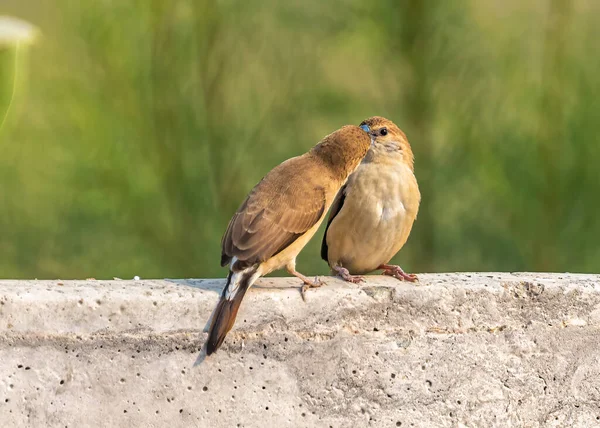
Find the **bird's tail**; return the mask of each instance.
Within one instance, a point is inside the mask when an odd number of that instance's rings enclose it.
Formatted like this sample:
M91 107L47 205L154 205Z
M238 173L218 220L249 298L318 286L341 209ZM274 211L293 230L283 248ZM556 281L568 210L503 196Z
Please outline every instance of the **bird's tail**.
M230 271L226 283L219 301L209 321L210 325L208 329L208 339L206 345L206 354L210 355L220 348L227 334L233 326L242 300L246 292L258 278L257 267L253 266L238 272Z

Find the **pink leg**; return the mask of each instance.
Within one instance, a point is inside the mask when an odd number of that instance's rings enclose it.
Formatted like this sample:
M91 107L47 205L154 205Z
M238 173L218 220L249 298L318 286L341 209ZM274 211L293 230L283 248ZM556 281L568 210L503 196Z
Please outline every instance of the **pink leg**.
M287 271L291 274L297 277L302 280L304 284L301 289L301 295L302 299L306 302L306 298L305 293L310 288L316 288L325 284L316 277L314 281L311 280L302 274L296 271L294 266L289 265L291 266L287 266Z
M386 264L382 264L377 268L383 270L383 275L387 275L392 276L397 279L403 281L405 280L410 282L414 282L418 281L418 277L414 274L408 274L403 271L400 266Z
M347 269L339 266L335 266L332 270L336 271L339 276L345 281L357 284L361 282L366 281L365 280L363 276L355 275L351 275Z

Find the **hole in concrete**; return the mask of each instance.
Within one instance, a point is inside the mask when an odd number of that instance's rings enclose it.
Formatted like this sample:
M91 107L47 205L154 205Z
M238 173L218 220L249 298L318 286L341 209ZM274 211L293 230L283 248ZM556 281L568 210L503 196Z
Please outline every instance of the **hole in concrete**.
M5 403L8 403L9 401L9 400L7 397L5 400Z
M222 413L222 410L220 409L218 409L218 413Z
M101 305L102 304L101 300L97 299L96 302L97 305Z
M284 339L285 342L288 342L288 338L286 336Z
M205 386L201 389L205 392L208 390L207 386ZM189 386L188 389L191 389Z
M183 409L179 409L179 413L183 413Z
M192 386L188 386L187 388L188 390L192 390Z
M457 404L461 405L459 404L461 404L461 400L457 400Z
M251 370L253 370L253 367L251 366L248 368Z
M159 414L159 410L155 410L157 411L154 413Z
M65 381L64 380L60 380L59 384L60 382L60 385L63 385Z
M303 417L307 416L305 415L307 414L303 412L301 415Z
M264 386L262 386L262 389L265 390L267 388Z
M158 305L156 301L153 301L153 305L156 306Z
M20 364L16 366L19 368L20 370L23 366L24 365Z
M395 372L394 374L393 372L391 375L391 378L395 378L396 376Z
M353 374L355 375L357 373L356 370L353 370L352 373Z
M264 408L266 409L264 410L267 410L268 412L269 408L268 406Z
M127 412L126 408L124 411L123 409L123 413L127 413Z
M432 386L432 382L430 380L426 380L426 383L428 387L431 387Z
M123 379L122 377L120 380L121 383L124 383L125 381L124 377Z

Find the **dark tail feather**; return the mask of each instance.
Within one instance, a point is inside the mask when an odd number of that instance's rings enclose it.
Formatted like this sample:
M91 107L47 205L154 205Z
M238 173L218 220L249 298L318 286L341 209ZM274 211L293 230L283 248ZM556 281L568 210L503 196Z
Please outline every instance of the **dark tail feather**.
M219 349L223 342L227 334L233 326L241 303L246 292L252 284L251 280L256 271L256 268L251 268L243 271L234 273L230 271L227 282L213 315L210 326L206 348L207 355L210 355ZM228 291L230 287L236 287L237 284L237 290L227 297Z

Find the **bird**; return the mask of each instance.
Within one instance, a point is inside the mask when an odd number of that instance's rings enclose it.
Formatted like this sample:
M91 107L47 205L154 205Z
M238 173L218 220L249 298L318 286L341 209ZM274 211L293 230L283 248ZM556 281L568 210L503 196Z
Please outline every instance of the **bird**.
M313 281L295 270L296 257L317 231L340 188L366 155L372 143L372 137L360 127L353 125L346 125L325 137L307 153L287 160L274 168L253 188L231 219L222 239L221 267L228 265L229 271L224 289L207 325L208 336L205 349L207 357L213 354L222 344L227 334L233 326L244 295L257 279L275 270L284 268L290 273L303 281L302 296L307 288L323 285L317 278Z
M400 266L388 264L393 256L397 254L406 242L418 213L421 197L414 171L414 156L407 138L403 131L391 121L383 117L375 116L363 121L360 125L373 139L374 143L358 168L349 178L336 197L331 208L321 246L321 256L329 265L333 273L337 273L344 280L355 283L364 281L363 274L382 269L384 275L389 275L398 279L413 282L418 280L417 275L405 273Z

